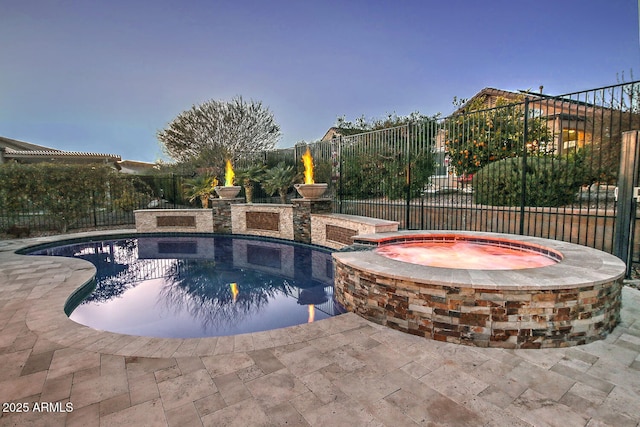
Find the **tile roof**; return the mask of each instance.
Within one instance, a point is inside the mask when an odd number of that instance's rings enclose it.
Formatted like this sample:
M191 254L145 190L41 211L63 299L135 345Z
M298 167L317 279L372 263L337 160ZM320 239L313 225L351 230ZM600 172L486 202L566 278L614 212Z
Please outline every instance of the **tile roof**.
M106 158L118 161L122 158L118 155L102 153L68 151L54 150L56 149L46 150L16 150L7 147L5 150L5 156L10 157L22 157L26 156L30 157L34 156L39 157L93 157Z

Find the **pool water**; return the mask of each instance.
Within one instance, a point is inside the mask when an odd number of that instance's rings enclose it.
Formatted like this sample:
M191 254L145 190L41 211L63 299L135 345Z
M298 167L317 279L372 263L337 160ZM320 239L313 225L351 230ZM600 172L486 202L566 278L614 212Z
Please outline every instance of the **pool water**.
M412 243L394 244L379 247L375 251L385 257L400 261L428 266L456 269L495 270L512 270L543 267L555 264L557 260L540 252L518 248L504 247L497 244L482 244L461 240L463 241L432 241Z
M96 329L132 335L155 337L188 338L220 336L262 331L312 322L343 313L344 309L333 298L333 266L330 252L314 247L278 241L226 236L158 237L154 236L72 244L30 252L34 255L72 256L90 261L97 267L95 288L84 293L82 300L65 308L70 318L76 322Z

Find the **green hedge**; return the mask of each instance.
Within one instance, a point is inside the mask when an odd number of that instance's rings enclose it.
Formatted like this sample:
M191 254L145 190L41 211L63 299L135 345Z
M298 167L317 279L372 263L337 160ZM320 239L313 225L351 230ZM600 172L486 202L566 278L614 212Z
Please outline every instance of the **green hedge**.
M128 212L146 206L151 199L150 187L134 176L122 175L109 166L101 164L89 165L73 165L46 163L28 164L12 163L0 164L0 217L3 227L19 224L31 225L31 221L38 217L38 223L47 228L64 232L69 228L83 224L89 218L99 212L115 210L123 212Z
M394 200L407 198L407 189L411 198L419 197L435 171L435 159L433 153L429 150L424 150L412 155L410 163L408 162L405 154L389 151L373 151L354 152L343 161L342 172L342 196L360 199L380 198L384 197ZM409 165L411 172L411 181L408 189L406 173Z
M571 204L575 199L577 191L587 178L583 164L580 158L560 159L550 156L528 158L526 163L526 206L546 206L555 207ZM521 202L522 188L522 158L508 158L488 164L474 175L473 183L475 202L479 204L499 206L519 206Z

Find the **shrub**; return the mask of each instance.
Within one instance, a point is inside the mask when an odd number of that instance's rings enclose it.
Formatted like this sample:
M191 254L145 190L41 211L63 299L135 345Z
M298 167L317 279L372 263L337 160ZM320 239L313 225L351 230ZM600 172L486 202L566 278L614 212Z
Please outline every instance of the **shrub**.
M289 189L301 178L294 166L287 166L283 161L276 166L266 171L262 184L262 186L268 194L272 195L277 192L280 197L280 202L285 205L286 201L286 196Z
M392 200L405 199L408 191L411 198L419 197L424 188L435 171L435 162L433 153L429 150L424 150L412 155L410 163L404 153L400 153L380 150L376 152L365 152L355 153L344 161L343 169L342 192L344 196L365 199L380 197L387 197ZM407 165L411 171L410 187L407 188Z
M587 178L583 164L579 158L571 159L559 159L552 156L532 157L527 159L525 185L526 197L525 206L549 206L554 207L566 205L573 202L577 191ZM519 206L521 202L522 188L522 158L508 158L488 164L474 175L473 182L476 203L488 205L507 206Z
M113 204L116 208L126 212L131 212L136 209L147 208L152 198L152 190L146 183L135 176L130 177L117 175L111 175L111 179L109 185L109 192L114 199Z
M142 200L142 204L149 199L149 187L136 178L120 176L117 171L106 165L101 164L89 165L75 165L46 163L28 164L7 163L0 166L0 211L6 223L16 223L20 220L37 219L64 233L68 228L82 224L97 211L110 209L114 206L127 211L140 206L135 199Z

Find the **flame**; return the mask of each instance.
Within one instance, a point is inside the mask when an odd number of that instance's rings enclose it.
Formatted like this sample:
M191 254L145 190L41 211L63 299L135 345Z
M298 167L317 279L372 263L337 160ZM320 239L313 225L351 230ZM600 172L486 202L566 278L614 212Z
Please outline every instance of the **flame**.
M233 302L235 303L239 292L238 290L237 283L231 283L230 286L231 291L233 298Z
M235 175L230 160L226 160L225 173L225 186L233 186L233 183Z
M313 160L308 146L305 153L302 157L302 161L304 164L304 184L314 184L313 171Z
M310 323L314 322L315 316L315 308L313 304L309 304L311 305L308 305L308 323Z

